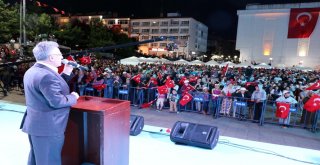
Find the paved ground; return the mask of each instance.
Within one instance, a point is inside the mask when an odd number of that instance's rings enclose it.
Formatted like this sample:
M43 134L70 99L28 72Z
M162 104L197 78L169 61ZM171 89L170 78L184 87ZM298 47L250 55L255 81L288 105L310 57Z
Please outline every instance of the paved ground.
M182 112L178 114L170 113L166 110L158 112L153 109L137 109L136 107L132 107L131 112L132 114L144 116L145 120L145 124L150 125L162 127L171 128L176 121L184 121L209 125L218 126L221 135L243 139L276 144L284 145L307 148L311 149L320 150L320 132L313 133L307 130L299 128L287 128L285 129L281 127L276 125L266 124L263 126L259 126L258 124L247 121L240 121L235 119L222 117L217 119L213 119L212 116L195 113L187 112ZM0 95L0 99L17 103L21 104L25 104L25 99L20 91L13 91L4 97L2 93Z

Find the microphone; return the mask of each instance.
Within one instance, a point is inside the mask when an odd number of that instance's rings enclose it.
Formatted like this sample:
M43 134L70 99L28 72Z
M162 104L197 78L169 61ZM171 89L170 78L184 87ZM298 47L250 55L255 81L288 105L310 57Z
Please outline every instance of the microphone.
M78 68L82 70L86 70L87 72L88 68L83 66L82 66L76 62L74 61L70 61L66 59L63 59L62 62L63 64L67 64L73 66L74 68Z

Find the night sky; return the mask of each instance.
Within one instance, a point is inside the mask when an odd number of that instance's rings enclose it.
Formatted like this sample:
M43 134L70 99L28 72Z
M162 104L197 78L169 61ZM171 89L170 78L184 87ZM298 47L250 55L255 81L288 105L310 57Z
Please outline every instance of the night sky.
M236 39L237 21L238 21L237 10L245 9L246 5L255 3L264 4L294 3L309 2L316 2L316 0L91 0L87 1L81 0L37 0L70 13L107 12L117 12L119 17L146 18L159 17L162 10L164 13L173 12L177 12L181 13L182 17L192 17L205 24L209 27L209 33L216 37L221 37L225 39Z

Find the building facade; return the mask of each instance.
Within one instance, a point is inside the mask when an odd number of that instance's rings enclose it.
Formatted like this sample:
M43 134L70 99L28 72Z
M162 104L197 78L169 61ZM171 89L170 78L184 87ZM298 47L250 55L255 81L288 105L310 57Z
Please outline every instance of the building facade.
M273 64L271 66L284 65L288 67L300 65L305 66L314 67L320 64L320 38L320 21L315 20L317 22L313 31L309 37L299 37L295 38L289 37L289 25L292 20L290 16L292 13L292 9L300 9L306 11L296 14L293 20L301 23L301 19L307 21L297 26L303 27L311 21L311 13L307 12L312 8L320 8L320 2L316 2L314 3L277 4L271 5L247 5L246 10L238 10L238 25L236 45L236 49L240 51L240 59L242 62L247 61L254 61L258 63L264 62ZM317 15L316 19L318 19Z
M208 27L202 23L192 18L171 17L165 18L134 19L126 18L105 18L101 15L83 16L69 16L69 17L58 15L53 15L57 24L61 25L66 24L75 19L88 24L93 20L97 20L102 21L104 25L111 29L118 30L123 33L127 34L130 37L134 37L141 41L147 40L159 37L166 37L167 39L163 41L144 44L139 45L139 52L144 54L162 56L178 57L182 57L187 59L191 59L194 57L200 56L205 54L207 50Z
M138 19L131 19L130 30L131 28L130 35L132 37L136 37L140 41L151 39L159 37L166 37L167 39L163 41L145 44L138 46L141 53L152 55L162 56L179 57L183 57L187 59L191 59L193 55L193 57L204 55L207 51L207 47L208 27L202 23L192 18L170 17L166 18L160 18Z

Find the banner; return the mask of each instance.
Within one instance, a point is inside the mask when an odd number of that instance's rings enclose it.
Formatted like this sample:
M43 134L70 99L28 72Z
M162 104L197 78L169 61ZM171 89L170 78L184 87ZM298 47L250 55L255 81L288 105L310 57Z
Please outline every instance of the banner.
M309 38L313 31L317 23L318 18L319 14L320 8L293 8L292 10L291 8L290 14L288 30L288 38Z

